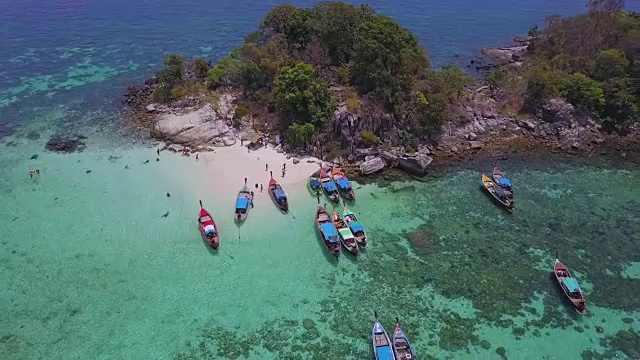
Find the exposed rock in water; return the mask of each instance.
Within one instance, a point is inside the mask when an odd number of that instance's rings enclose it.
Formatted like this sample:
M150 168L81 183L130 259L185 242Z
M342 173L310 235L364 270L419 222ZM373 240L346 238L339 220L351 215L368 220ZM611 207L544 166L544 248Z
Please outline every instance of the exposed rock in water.
M76 151L83 151L86 147L85 143L78 139L65 138L58 136L54 136L46 143L45 148L50 151L56 152L67 153L72 153Z
M36 154L33 155L29 158L32 160L36 160L39 156Z
M397 159L399 167L404 171L408 173L420 176L426 175L428 166L434 160L431 157L423 154L418 154L413 157L398 157Z

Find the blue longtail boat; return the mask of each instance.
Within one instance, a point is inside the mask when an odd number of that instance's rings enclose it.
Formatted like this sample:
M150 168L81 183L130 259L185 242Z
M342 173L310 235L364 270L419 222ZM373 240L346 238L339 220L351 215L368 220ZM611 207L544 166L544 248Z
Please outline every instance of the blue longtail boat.
M332 178L321 166L319 176L319 180L322 186L322 188L326 195L331 201L335 202L339 202L340 198L339 192Z
M397 360L394 354L392 347L391 342L388 335L386 331L378 319L377 312L374 311L375 319L372 331L372 344L375 357L376 360Z
M352 184L344 174L344 173L334 166L331 171L331 175L334 182L337 186L340 193L342 197L349 201L355 202L356 198L355 197L355 193L353 189Z
M247 182L247 178L245 178L245 184L239 191L236 199L235 212L235 220L240 223L246 219L248 215L251 203L253 201L250 189L246 184Z

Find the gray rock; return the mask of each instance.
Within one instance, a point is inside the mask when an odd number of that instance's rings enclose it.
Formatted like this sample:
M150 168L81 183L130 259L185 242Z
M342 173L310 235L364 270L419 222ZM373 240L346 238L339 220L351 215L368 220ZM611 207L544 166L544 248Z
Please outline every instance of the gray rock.
M405 157L398 157L397 159L399 167L404 171L411 174L422 176L426 174L428 166L434 159L426 155L418 154L414 157L409 158Z
M575 114L575 109L573 105L562 99L548 99L544 104L541 111L540 116L542 120L548 122L553 123L557 122L568 123L575 121L574 112Z
M169 140L173 143L196 146L210 143L215 139L226 135L230 130L224 119L217 118L215 112L211 106L207 105L195 111L177 115L173 114L164 114L153 126L151 130L151 135L156 138L164 140Z
M470 148L475 150L480 149L484 146L483 145L481 142L477 141L470 141Z
M472 132L467 135L467 139L471 141L475 141L477 139L477 135L474 133Z
M234 137L225 136L222 140L225 146L230 146L234 145L237 141Z
M526 120L522 120L521 122L520 120L518 124L522 127L524 127L529 130L533 130L536 128L536 124L532 122Z
M363 162L360 166L360 170L362 173L367 175L372 174L383 169L385 165L384 161L381 158L377 157L373 159L365 162Z
M301 162L300 161L298 158L293 158L293 164L297 164Z
M450 151L451 149L451 152L457 153L458 151L458 150L457 146L453 145L455 146L451 146Z
M148 112L155 112L156 110L156 104L153 103L146 106L147 113Z
M397 156L392 153L387 151L384 151L381 153L381 157L385 160L393 163L393 162L397 161Z

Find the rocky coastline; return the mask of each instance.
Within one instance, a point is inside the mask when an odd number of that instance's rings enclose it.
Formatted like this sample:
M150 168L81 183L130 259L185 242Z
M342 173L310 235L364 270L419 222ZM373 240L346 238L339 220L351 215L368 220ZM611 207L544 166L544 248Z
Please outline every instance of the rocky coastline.
M218 89L218 99L205 101L193 95L167 104L156 104L151 96L157 80L153 77L141 85L128 86L124 102L131 120L148 128L151 138L167 142L167 147L198 151L210 151L219 146L230 146L239 141L251 149L270 143L293 156L311 155L342 166L353 176L368 176L394 167L412 175L423 176L447 166L480 157L492 156L498 159L512 153L542 152L559 153L587 158L599 155L613 155L633 160L640 158L640 128L637 121L623 134L604 131L597 121L562 98L547 99L537 114L530 116L501 112L501 104L480 78L468 90L471 100L458 109L456 118L444 124L438 131L427 138L413 140L411 144L402 144L400 135L404 130L392 125L386 128L382 125L392 123L392 116L360 99L361 110L356 113L349 111L345 101L338 101L336 109L329 120L327 130L302 152L292 151L286 143L281 142L277 126L272 126L269 120L250 116L241 117L236 114L237 102L243 99L241 94L229 88ZM470 61L476 71L488 71L497 66L523 67L531 37L516 37L509 46L482 49L483 58ZM382 140L378 145L363 146L362 131L383 133ZM335 140L341 145L341 156L324 153L320 141ZM339 100L341 88L335 87L330 89Z

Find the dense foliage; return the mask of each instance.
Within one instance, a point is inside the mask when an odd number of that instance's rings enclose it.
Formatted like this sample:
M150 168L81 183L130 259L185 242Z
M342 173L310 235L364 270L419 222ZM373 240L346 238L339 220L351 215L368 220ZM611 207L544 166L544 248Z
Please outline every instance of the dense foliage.
M505 68L494 69L486 78L488 85L493 89L500 87L509 88L511 97L516 99L520 98L522 110L536 113L548 99L561 97L571 103L575 108L602 121L606 128L621 130L640 117L640 14L622 11L621 1L611 0L600 0L592 2L588 13L573 17L563 18L556 16L549 17L545 28L541 30L536 26L529 31L529 35L533 37L529 49L530 57L525 63L524 69L508 74Z
M274 113L280 121L275 127L284 131L290 143L296 146L310 145L314 135L332 129L328 124L340 94L348 94L342 98L348 110L358 115L363 111L361 105L363 100L389 112L394 120L366 133L362 143L377 143L380 136L392 126L400 130L405 142L438 126L451 115L451 104L461 99L462 90L472 79L460 69L448 67L438 72L432 72L427 56L412 33L388 17L376 14L374 10L365 5L357 7L339 2L320 2L310 9L303 9L287 4L277 6L267 13L260 24L259 31L247 36L243 45L224 57L210 69L204 61L196 63L193 70L196 79L204 79L209 89L214 90L221 87L238 89L253 106ZM164 63L168 67L157 75L160 81L174 88L181 80L177 75L180 62L171 54ZM157 95L169 100L175 98L170 92L160 90Z

